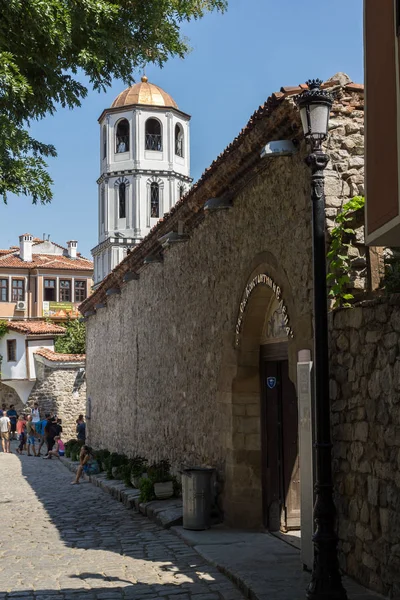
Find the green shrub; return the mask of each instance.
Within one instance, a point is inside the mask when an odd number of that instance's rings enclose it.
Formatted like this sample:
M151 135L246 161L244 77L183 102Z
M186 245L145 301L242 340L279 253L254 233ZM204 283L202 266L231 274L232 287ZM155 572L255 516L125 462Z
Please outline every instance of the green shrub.
M65 443L65 456L69 458L73 461L78 461L79 459L80 452L81 448L84 444L83 440L72 439Z
M115 453L111 453L105 460L106 470L108 479L113 479L112 471L113 467L122 467L128 463L128 459L126 455Z
M158 462L151 465L147 470L149 478L155 483L167 482L172 480L172 477L170 473L170 464L168 460L162 460Z
M109 450L105 449L100 449L96 451L95 452L95 458L96 458L99 465L99 467L100 471L104 470L102 465L110 454Z
M155 499L154 486L154 481L149 478L141 478L139 484L140 495L139 498L139 502L148 502Z

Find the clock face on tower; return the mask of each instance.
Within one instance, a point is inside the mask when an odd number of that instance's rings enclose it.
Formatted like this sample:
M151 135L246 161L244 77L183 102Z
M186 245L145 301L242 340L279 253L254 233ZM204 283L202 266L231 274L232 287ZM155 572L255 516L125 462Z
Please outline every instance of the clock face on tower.
M109 108L104 110L99 119L100 127L100 176L98 180L98 244L92 251L95 267L94 284L98 285L124 257L127 251L140 242L163 215L184 195L191 185L190 170L189 115L181 111L172 96L143 76L141 81L121 92Z

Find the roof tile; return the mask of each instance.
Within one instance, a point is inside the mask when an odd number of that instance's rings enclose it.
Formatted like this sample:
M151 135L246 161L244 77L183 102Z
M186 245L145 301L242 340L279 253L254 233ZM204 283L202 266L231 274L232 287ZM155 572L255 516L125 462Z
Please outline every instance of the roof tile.
M65 328L45 321L41 321L8 321L7 324L9 330L28 335L51 334L58 335L65 334Z
M51 350L47 348L39 348L34 354L40 355L50 361L55 362L83 362L86 358L86 354L70 354L58 353Z

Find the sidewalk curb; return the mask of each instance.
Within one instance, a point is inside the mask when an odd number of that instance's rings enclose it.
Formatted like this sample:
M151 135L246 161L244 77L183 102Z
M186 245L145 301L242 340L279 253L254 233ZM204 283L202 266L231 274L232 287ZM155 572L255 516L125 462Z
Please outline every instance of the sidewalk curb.
M177 498L173 498L165 500L157 500L144 503L139 503L139 490L127 487L121 480L108 480L104 472L97 475L83 475L84 479L89 482L100 488L122 503L129 509L134 509L164 528L168 529L176 525L182 525L182 500ZM79 465L79 462L72 462L69 458L61 457L60 459L65 466L71 471L76 473Z
M200 544L191 539L191 531L186 532L180 526L182 522L182 500L176 499L139 503L139 491L125 486L121 480L108 480L103 472L98 475L84 476L85 480L102 489L121 502L128 508L141 513L163 528L168 529L177 537L190 547L210 565L217 569L235 585L237 590L231 592L228 600L240 600L243 595L250 600L266 600L265 590L259 588L255 590L251 580L252 572L241 572L224 564L207 552L207 542ZM365 588L347 576L343 576L344 584L352 600L388 600L384 597ZM76 473L79 463L65 458L61 458L62 463L71 471ZM297 590L293 598L304 598L306 585L302 590ZM280 543L286 545L282 540Z
M139 503L139 490L133 488L129 488L120 480L109 480L103 472L97 475L89 475L83 474L84 479L99 488L108 493L116 499L124 504L126 508L135 510L165 529L169 529L173 534L195 550L208 564L218 569L219 572L227 577L238 589L238 593L240 592L246 596L249 600L265 600L258 597L251 589L243 579L239 578L236 574L212 559L198 547L193 544L177 526L182 526L183 510L182 500L174 498L169 500L155 501L144 503ZM72 472L76 474L79 464L78 462L73 462L68 458L64 457L60 457L61 462Z

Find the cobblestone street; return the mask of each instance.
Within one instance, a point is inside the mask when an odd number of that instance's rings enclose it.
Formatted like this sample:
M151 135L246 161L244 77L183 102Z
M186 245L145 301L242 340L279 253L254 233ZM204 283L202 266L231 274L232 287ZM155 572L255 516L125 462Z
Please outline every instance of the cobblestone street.
M1 514L0 553L0 598L47 600L72 599L98 600L170 598L174 600L240 600L244 597L229 580L208 564L191 548L169 531L162 529L144 517L129 510L98 488L85 481L77 486L70 485L73 476L59 460L45 461L39 458L0 453L1 493L0 498Z

